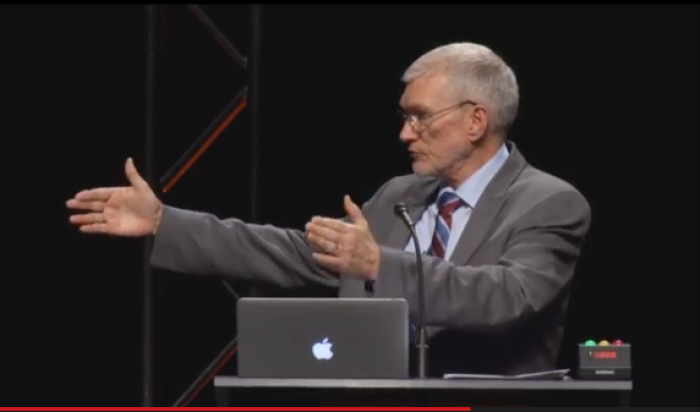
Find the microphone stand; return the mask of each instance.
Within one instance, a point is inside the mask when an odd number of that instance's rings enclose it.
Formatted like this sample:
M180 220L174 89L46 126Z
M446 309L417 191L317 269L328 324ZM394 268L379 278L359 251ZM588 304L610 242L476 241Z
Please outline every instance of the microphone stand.
M419 305L418 312L418 323L417 327L418 331L418 379L427 379L427 351L428 347L427 338L427 334L425 324L425 290L421 248L417 234L415 230L415 226L410 217L407 211L407 207L402 202L395 206L394 211L397 216L401 219L408 228L414 243L416 258L418 281Z

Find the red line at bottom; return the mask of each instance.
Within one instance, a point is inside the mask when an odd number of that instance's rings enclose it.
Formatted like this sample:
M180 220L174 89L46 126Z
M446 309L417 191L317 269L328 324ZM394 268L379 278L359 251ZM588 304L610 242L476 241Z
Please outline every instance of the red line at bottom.
M471 407L374 407L341 407L319 408L314 407L310 408L298 407L253 407L249 408L239 407L224 408L214 407L206 407L202 408L192 407L176 407L166 408L142 407L120 408L115 407L99 408L81 408L59 407L31 408L33 407L12 408L0 407L0 411L87 411L171 411L176 410L199 411L286 411L290 412L315 410L322 411L345 411L349 412L354 411L446 411L470 411Z

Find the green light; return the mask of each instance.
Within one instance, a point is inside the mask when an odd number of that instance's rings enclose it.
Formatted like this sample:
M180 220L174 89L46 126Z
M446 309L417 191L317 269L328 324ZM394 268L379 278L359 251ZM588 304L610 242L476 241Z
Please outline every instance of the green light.
M584 346L597 346L597 343L596 342L592 340L589 340L585 342Z

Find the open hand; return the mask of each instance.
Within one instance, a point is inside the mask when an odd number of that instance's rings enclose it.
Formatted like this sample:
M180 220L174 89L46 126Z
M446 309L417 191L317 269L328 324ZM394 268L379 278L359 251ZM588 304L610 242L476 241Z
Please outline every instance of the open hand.
M76 194L74 198L67 201L67 207L75 211L88 212L86 213L74 214L70 216L70 222L78 226L83 233L104 234L123 236L142 236L154 233L160 220L162 205L148 184L138 173L131 159L127 159L125 166L125 172L131 186L121 187L98 188L82 191Z
M348 274L363 279L375 279L378 273L379 265L379 247L371 234L367 220L363 216L360 208L352 202L349 196L345 196L344 203L346 212L351 219L351 223L329 218L315 217L306 225L307 240L318 251L313 254L313 258L322 266L334 271Z

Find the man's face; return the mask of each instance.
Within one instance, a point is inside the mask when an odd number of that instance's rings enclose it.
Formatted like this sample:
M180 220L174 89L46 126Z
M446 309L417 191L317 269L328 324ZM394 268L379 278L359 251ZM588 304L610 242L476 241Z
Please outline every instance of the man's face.
M449 86L445 77L437 75L436 76L420 77L408 83L400 100L401 109L408 116L414 115L417 120L411 125L411 121L405 121L400 134L401 141L407 144L412 160L413 172L419 176L434 176L444 178L457 171L471 155L473 148L470 137L470 104L458 105L465 102L456 101L447 93Z

